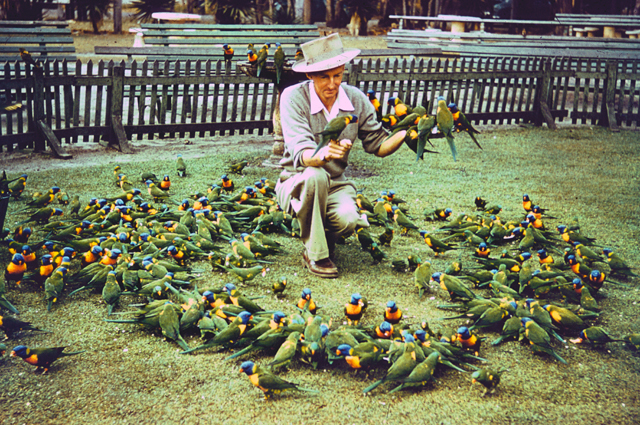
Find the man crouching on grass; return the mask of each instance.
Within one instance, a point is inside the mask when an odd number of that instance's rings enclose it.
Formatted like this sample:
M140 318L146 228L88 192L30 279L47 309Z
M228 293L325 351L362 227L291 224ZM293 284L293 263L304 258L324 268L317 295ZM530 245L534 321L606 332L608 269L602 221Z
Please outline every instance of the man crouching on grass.
M306 73L309 80L283 90L280 101L280 109L285 148L284 156L280 163L284 168L275 189L279 203L284 210L297 217L300 224L301 238L304 244L303 262L312 274L325 278L334 278L338 276L338 270L334 262L334 250L337 237L351 234L357 226L369 227L366 217L361 216L355 203L356 191L354 183L345 179L344 172L348 165L348 154L356 139L360 139L366 152L382 157L392 154L402 145L406 131L400 131L386 141L388 134L377 120L375 111L366 95L357 88L341 83L346 64L361 52L357 49L344 49L338 33L306 43L301 46L305 58L291 67L296 72ZM313 155L322 137L321 133L329 121L337 117L353 115L358 117L357 122L350 122L341 134L339 142L332 141Z

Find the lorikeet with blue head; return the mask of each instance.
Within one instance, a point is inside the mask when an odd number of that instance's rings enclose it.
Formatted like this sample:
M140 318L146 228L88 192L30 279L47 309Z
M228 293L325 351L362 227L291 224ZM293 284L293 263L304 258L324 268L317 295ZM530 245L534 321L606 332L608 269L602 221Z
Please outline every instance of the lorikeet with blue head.
M536 323L533 319L527 317L521 318L521 323L525 330L525 336L529 341L533 352L543 352L550 355L563 364L567 364L567 362L554 351L550 344L550 338L546 331Z
M349 325L357 325L366 310L367 306L359 293L352 294L349 302L345 304L344 311L347 321Z
M506 370L504 367L499 370L488 368L483 368L473 372L471 376L472 380L472 385L477 383L483 385L485 388L481 396L484 397L487 393L491 394L494 393L496 388L500 382L501 376Z
M11 353L11 357L20 357L26 362L36 367L36 372L43 368L43 375L48 371L53 362L60 358L80 354L86 351L86 350L72 352L64 352L65 346L61 347L50 347L28 348L22 344L18 346L14 347Z
M251 361L244 361L240 367L240 373L244 372L249 378L251 383L256 387L263 391L266 400L274 394L278 394L284 391L293 390L306 392L317 393L317 391L304 388L301 387L296 384L283 380L266 369L262 368Z
M462 111L460 111L456 104L452 102L453 103L449 103L448 108L451 111L454 122L456 132L464 131L467 132L477 146L481 149L483 148L481 146L473 134L480 134L480 132L473 127L466 117Z
M233 58L234 54L234 49L228 44L223 44L223 57L226 63L230 64Z
M614 342L628 342L624 339L616 339L612 338L604 328L600 326L591 326L591 327L584 329L580 332L579 337L575 339L571 339L571 342L578 344L579 343L587 342L594 346L602 346L607 343Z
M382 117L382 110L381 105L379 100L377 99L375 90L371 89L370 88L367 92L367 96L374 108L376 113L376 117L378 121L381 121Z
M318 145L312 155L316 155L319 150L328 145L330 141L338 142L340 141L339 137L341 134L349 124L358 122L358 118L356 115L350 114L351 115L339 116L328 122L321 133L322 139Z

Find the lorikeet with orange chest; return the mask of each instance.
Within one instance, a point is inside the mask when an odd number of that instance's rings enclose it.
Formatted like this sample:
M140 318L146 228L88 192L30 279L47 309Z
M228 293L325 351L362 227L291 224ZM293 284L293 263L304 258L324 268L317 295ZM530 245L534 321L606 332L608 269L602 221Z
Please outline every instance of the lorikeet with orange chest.
M30 349L23 345L15 346L11 353L11 357L20 357L26 362L36 367L37 365L36 372L44 368L43 374L49 370L51 364L59 358L83 353L85 350L73 352L63 352L66 347L36 348Z
M303 388L293 383L284 380L273 374L269 371L257 365L251 361L244 361L240 368L240 373L244 372L249 378L251 383L256 387L263 391L266 400L267 399L274 394L278 394L284 391L293 390L315 393L318 391Z

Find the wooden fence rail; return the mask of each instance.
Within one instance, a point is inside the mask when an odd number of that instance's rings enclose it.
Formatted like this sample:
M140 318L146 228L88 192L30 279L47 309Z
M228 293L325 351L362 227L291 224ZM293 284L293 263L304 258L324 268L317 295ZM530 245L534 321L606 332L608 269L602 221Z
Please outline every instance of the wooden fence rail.
M0 79L0 96L7 101L23 102L25 111L14 115L2 114L0 124L0 150L31 148L42 151L48 146L55 147L56 139L66 143L106 140L126 148L127 139L133 141L145 138L204 137L220 134L263 134L274 127L271 118L276 102L275 85L269 80L246 76L219 61L163 61L122 63L53 61L44 63L41 71L23 67L17 62L5 64L4 79ZM640 116L638 105L640 98L640 61L599 61L570 58L481 57L477 58L359 60L348 67L344 80L364 91L373 89L384 106L384 114L389 111L386 101L393 96L401 97L407 104L422 104L433 114L437 96L443 95L449 101L454 101L472 122L480 124L506 124L529 121L541 126L546 116L547 123L562 122L630 127L637 127Z

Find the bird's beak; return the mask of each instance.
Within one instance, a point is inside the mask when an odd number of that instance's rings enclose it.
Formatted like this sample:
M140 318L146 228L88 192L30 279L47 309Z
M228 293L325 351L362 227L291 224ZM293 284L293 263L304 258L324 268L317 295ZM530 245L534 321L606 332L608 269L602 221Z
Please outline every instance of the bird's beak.
M10 355L10 357L15 357L17 356L15 352L16 351L12 351Z
M474 384L478 381L476 379L472 379L472 384Z

